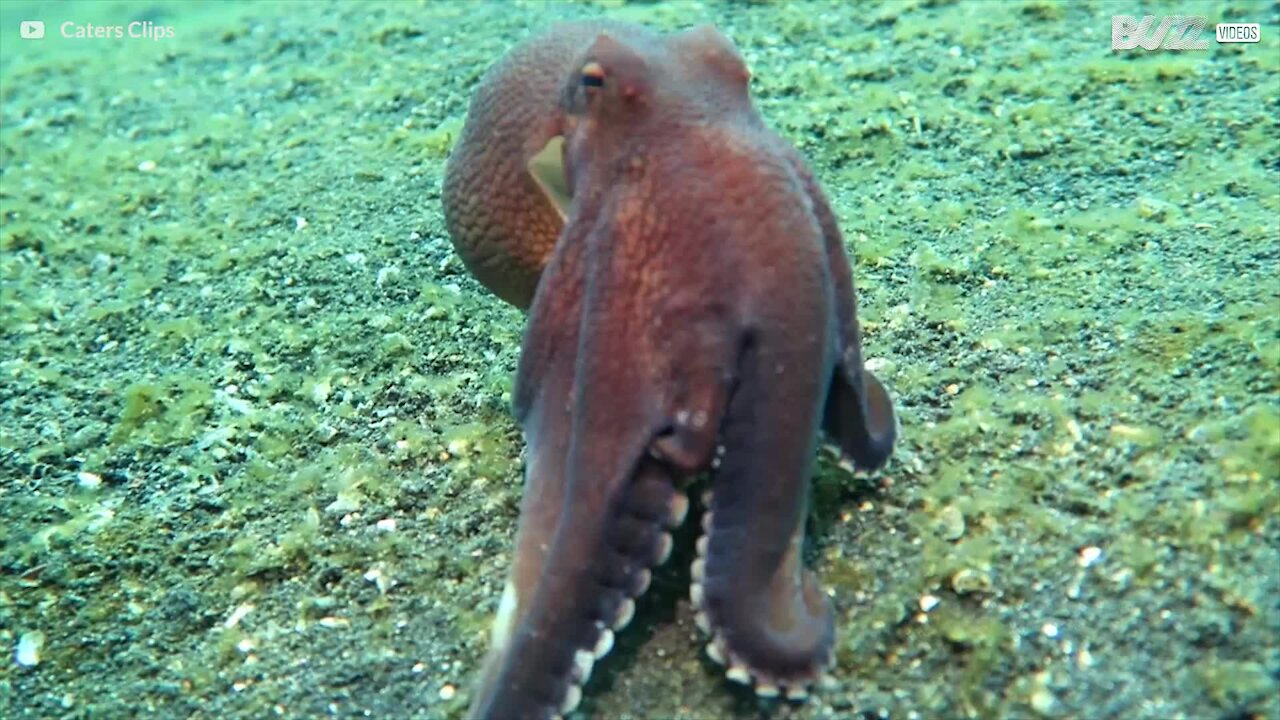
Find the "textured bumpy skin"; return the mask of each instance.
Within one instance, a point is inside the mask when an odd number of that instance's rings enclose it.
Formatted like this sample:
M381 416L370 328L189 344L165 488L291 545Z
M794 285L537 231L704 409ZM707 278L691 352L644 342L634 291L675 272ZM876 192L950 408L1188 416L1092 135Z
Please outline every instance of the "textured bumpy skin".
M749 74L732 43L709 26L661 37L634 26L560 26L514 51L516 59L543 61L564 71L548 116L524 127L520 144L500 138L480 153L488 164L513 173L554 138L563 138L561 179L527 184L510 176L470 182L500 199L519 196L527 208L537 204L540 187L564 187L566 220L543 269L528 249L546 239L507 234L490 265L515 269L535 289L514 391L514 408L529 447L515 558L471 708L472 718L552 718L573 710L595 662L606 654L649 583L651 568L665 561L688 504L680 488L687 477L707 471L711 477L689 594L699 626L711 636L706 652L737 682L753 685L759 695L800 699L833 661L834 630L830 605L815 576L801 562L810 475L820 428L859 469L878 467L891 452L898 426L884 386L863 368L854 286L842 238L818 184L798 153L765 125L748 97ZM484 82L505 86L530 72L508 56ZM487 157L488 152L511 152L524 148L515 162ZM570 54L569 61L540 53L549 46ZM507 113L538 120L527 108L511 107ZM471 208L492 208L481 194Z
M498 297L518 307L527 308L532 299L539 274L547 262L564 222L527 172L526 163L542 147L529 144L555 114L563 82L581 49L603 30L626 30L628 25L607 20L558 25L549 32L515 47L485 73L471 100L464 129L448 160L442 194L445 220L454 245L470 272Z

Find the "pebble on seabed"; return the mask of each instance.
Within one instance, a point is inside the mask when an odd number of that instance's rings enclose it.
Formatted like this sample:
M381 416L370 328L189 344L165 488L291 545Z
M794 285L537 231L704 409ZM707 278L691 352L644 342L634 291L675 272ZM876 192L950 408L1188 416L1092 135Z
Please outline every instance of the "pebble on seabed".
M943 539L950 541L958 540L965 534L966 526L965 519L961 510L953 505L948 505L938 510L937 519L940 534Z
M23 633L20 637L15 652L15 660L20 666L29 667L36 666L40 662L39 654L44 644L45 638L44 633L37 631Z
M1102 554L1102 550L1095 546L1090 546L1080 549L1078 561L1081 567L1088 567L1100 559Z

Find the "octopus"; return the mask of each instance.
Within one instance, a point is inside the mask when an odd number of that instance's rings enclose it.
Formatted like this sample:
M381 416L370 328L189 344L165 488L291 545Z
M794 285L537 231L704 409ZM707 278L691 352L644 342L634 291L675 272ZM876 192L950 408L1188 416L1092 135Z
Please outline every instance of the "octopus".
M528 311L511 403L527 445L515 551L469 711L472 718L555 718L575 711L594 664L607 654L673 546L672 531L686 519L692 482L705 482L700 529L692 554L689 600L709 657L758 695L800 701L833 665L835 635L831 602L814 572L802 564L811 470L822 438L859 470L881 467L891 452L899 428L890 395L863 363L854 281L844 241L828 200L800 153L765 124L749 94L750 73L734 44L710 25L664 35L626 22L586 21L560 24L514 47L484 75L473 95L461 135L447 163L442 200L451 241L470 272L496 296Z

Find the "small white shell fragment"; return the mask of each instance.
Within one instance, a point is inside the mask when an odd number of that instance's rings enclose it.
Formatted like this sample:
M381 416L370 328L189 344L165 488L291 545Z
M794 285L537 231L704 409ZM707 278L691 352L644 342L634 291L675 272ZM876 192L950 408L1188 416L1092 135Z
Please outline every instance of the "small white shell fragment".
M1082 567L1089 567L1100 559L1102 555L1102 550L1095 546L1089 546L1080 550L1078 558L1078 564Z
M919 606L922 611L926 613L937 607L940 602L939 598L930 594L927 594L920 597L919 602Z
M103 481L101 476L95 473L82 471L77 474L77 482L80 487L87 490L96 490L101 486Z
M332 385L330 379L322 379L311 385L310 394L310 398L312 402L318 405L324 404L330 396L332 389Z
M378 531L385 532L392 532L396 530L397 522L394 518L385 518L376 522L375 526Z
M1040 687L1033 691L1029 698L1030 705L1035 712L1043 716L1048 716L1054 714L1057 703L1055 696L1048 688Z
M224 622L224 628L230 629L234 627L250 612L254 609L254 605L247 603L240 605L234 609L232 613Z
M20 637L15 650L15 663L25 667L33 667L39 663L39 654L44 645L45 637L41 631L24 632Z
M399 267L394 265L389 265L380 268L376 275L375 283L377 287L381 287L388 284L393 283L399 279L402 273Z
M452 700L456 695L456 687L451 684L445 684L440 689L438 693L440 700L445 701Z
M385 593L389 588L395 584L393 580L385 571L381 563L377 563L362 575L365 581L374 583L381 593Z
M1055 623L1047 622L1042 625L1041 631L1046 637L1055 638L1059 635L1059 628Z
M138 164L137 169L140 172L147 173L154 172L157 168L157 163L152 160L144 160Z

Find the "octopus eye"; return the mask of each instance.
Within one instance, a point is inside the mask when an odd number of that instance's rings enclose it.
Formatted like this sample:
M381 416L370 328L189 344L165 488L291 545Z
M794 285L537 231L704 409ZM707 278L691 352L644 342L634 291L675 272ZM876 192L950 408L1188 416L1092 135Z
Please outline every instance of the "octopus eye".
M583 88L601 88L604 84L604 70L597 62L590 62L582 67L580 81Z

